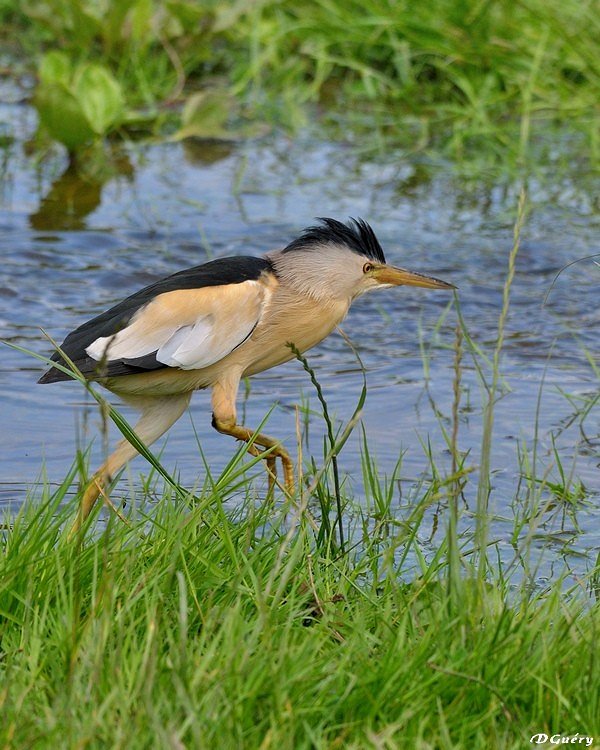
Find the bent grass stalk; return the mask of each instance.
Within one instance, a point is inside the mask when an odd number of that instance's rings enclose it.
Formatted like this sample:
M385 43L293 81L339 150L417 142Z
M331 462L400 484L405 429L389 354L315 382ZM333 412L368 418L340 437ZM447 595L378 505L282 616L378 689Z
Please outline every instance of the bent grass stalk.
M359 354L347 335L338 327L338 331L354 354L360 367L363 379L363 384L357 404L347 424L335 434L324 394L315 372L306 359L293 343L287 343L290 349L309 376L321 405L323 418L326 425L329 448L325 456L322 468L317 471L308 491L308 495L312 495L317 489L329 465L331 465L334 481L334 490L336 505L336 516L334 524L338 528L339 542L341 554L345 555L345 539L343 523L343 506L341 495L337 457L356 426L359 422L367 394L366 375L365 369ZM328 534L330 505L324 498L329 496L320 492L318 496L321 503L322 520L323 528Z
M458 508L461 491L461 478L459 474L459 465L463 466L459 451L458 442L461 390L461 385L463 346L463 339L461 327L457 324L455 330L455 350L453 366L454 370L453 389L451 447L452 462L451 467L453 482L449 486L448 498L449 504L448 541L448 559L449 601L454 604L458 601L458 589L460 585L460 554L458 544L458 522L459 512Z
M317 396L322 408L323 418L325 422L331 455L331 462L333 474L337 516L336 520L339 534L339 543L342 554L345 554L344 532L343 521L343 511L340 490L339 473L337 459L336 441L328 408L322 389L314 371L310 366L306 358L301 353L293 343L289 343L288 346L298 361L302 364L303 368L310 378L311 382L315 388ZM322 507L323 523L328 523L329 509L325 503Z

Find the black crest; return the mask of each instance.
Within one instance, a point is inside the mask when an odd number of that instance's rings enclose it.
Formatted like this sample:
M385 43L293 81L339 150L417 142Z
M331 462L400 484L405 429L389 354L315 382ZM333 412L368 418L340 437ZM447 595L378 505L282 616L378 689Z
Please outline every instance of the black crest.
M347 224L331 218L317 218L322 224L306 228L299 237L286 246L284 253L293 251L310 249L316 245L321 246L331 244L344 245L354 252L381 263L385 263L385 257L381 246L373 230L367 222L362 219L355 219L351 218Z

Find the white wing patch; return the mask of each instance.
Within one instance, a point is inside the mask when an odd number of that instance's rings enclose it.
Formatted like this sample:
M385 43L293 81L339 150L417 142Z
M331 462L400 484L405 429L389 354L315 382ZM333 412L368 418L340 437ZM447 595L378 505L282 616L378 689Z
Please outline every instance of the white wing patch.
M246 339L260 320L269 292L265 285L256 281L246 281L241 283L187 290L179 290L162 294L137 311L127 326L113 336L98 338L86 348L86 354L98 361L129 360L155 353L157 361L167 366L188 370L204 368L222 359Z
M158 350L155 358L160 362L169 366L182 367L184 366L192 350L197 349L202 350L211 334L214 323L213 315L209 315L198 319L194 325L180 327Z

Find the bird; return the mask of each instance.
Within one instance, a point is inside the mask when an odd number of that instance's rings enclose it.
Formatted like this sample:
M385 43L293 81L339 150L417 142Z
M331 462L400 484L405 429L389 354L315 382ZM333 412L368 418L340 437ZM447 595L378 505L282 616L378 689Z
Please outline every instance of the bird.
M287 245L260 257L242 255L214 259L152 283L70 332L49 359L67 370L52 365L37 381L43 384L72 379L71 365L88 380L97 382L141 413L133 431L146 447L154 443L184 414L195 390L211 389L212 425L218 432L246 442L250 454L261 455L259 447L268 452L266 460L271 483L276 475L276 459L281 460L285 490L292 496L295 490L294 466L289 453L278 440L237 423L236 398L241 379L272 368L294 358L293 348L303 353L326 338L345 318L352 303L366 292L402 285L450 290L456 286L428 275L388 265L381 245L372 227L361 218L344 221L320 217ZM80 529L116 474L139 452L124 438L94 474L82 493L75 528Z

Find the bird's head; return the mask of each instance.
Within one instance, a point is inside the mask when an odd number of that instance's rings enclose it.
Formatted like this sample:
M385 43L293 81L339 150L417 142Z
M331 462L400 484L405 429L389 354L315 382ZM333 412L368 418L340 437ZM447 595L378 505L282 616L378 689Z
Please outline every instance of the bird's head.
M416 286L432 289L455 289L453 285L427 275L388 265L380 244L372 228L362 219L352 219L346 224L331 218L319 218L321 224L309 227L297 238L280 251L270 255L275 271L282 281L301 293L322 299L351 300L371 290L403 285Z

